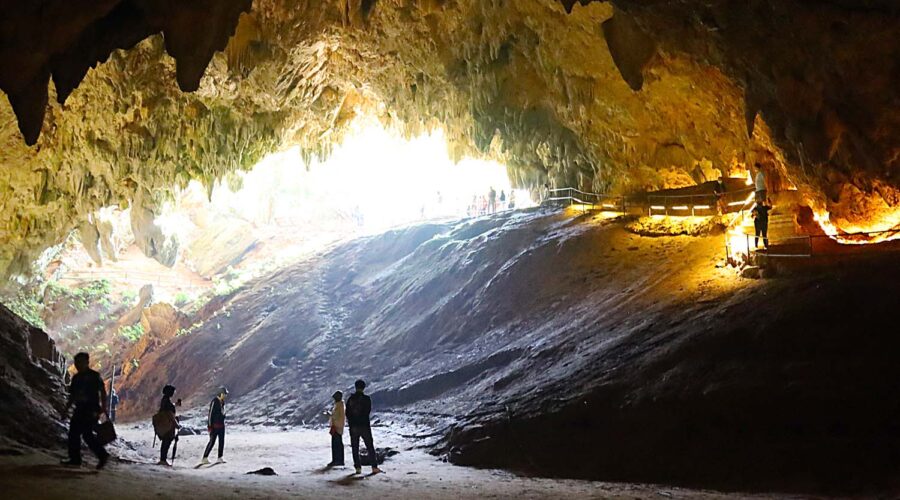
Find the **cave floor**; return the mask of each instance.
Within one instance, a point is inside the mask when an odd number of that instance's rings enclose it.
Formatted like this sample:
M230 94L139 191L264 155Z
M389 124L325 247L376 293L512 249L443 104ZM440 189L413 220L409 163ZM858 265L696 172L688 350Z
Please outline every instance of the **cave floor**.
M392 448L400 452L383 465L384 474L369 476L367 466L362 476L352 476L352 467L327 469L323 466L330 458L329 438L325 430L294 428L289 430L232 428L226 438L226 464L194 470L206 441L206 436L181 436L175 468L167 468L153 465L152 433L147 426L120 428L119 435L129 442L114 453L127 460L110 462L106 470L99 473L88 467L94 464L93 456L86 456L87 468L73 470L56 465L58 456L42 453L0 457L0 489L8 499L151 498L238 498L242 499L297 498L404 498L427 499L500 498L694 498L702 499L749 498L744 494L729 494L656 485L599 482L521 477L505 471L477 469L450 465L416 447L417 443L404 437L404 429L379 427L374 430L376 446ZM264 467L272 467L278 476L246 475ZM351 463L348 438L345 434L347 464ZM786 498L778 495L755 495L751 498Z

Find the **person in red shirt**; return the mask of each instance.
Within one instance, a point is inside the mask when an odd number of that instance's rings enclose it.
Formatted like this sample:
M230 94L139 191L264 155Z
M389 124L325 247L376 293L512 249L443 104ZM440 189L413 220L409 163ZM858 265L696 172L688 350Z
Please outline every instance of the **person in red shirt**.
M215 398L211 401L208 414L208 430L210 438L201 461L200 465L210 464L208 458L216 441L218 441L218 457L216 463L226 463L223 457L224 453L225 425L225 400L228 393L227 389L223 387L218 392Z

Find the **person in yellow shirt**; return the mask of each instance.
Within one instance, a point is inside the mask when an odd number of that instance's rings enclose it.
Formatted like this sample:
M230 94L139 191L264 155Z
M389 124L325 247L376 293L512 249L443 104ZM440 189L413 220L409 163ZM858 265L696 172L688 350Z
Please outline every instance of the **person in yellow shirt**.
M344 465L344 450L342 438L345 422L345 409L343 399L343 392L337 391L333 394L334 406L330 419L330 427L329 432L332 438L332 459L328 466L332 467Z

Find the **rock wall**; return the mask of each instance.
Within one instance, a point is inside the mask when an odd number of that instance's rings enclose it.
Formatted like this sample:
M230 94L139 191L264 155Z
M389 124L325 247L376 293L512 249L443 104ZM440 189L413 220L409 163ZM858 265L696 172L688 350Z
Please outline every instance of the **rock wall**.
M574 0L458 1L407 0L388 2L255 0L156 2L145 0L96 0L78 3L46 0L27 5L7 4L0 11L0 84L10 103L0 102L0 209L0 271L17 273L44 247L59 240L100 206L129 206L146 191L152 199L140 204L152 208L171 188L199 178L208 184L232 170L251 166L264 154L287 144L300 144L306 156L327 154L341 138L346 125L359 113L377 113L385 123L409 135L438 125L445 128L454 156L487 155L507 163L517 186L537 186L549 178L556 184L621 191L659 185L661 170L689 171L705 160L721 170L755 161L800 185L818 208L831 210L835 222L851 227L885 226L900 220L898 89L898 6L889 0L834 0L816 3L788 0L643 2Z
M0 303L0 398L5 406L0 414L0 436L35 446L55 446L62 439L64 428L60 421L60 416L65 407L65 389L63 383L63 366L53 341L43 331L32 326Z

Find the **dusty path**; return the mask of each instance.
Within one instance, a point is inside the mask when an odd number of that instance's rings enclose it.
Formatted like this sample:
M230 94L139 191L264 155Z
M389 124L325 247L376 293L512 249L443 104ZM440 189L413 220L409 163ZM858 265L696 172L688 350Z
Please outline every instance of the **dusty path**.
M475 498L559 499L612 498L687 498L710 499L748 497L659 486L565 480L523 478L506 472L453 466L414 448L414 443L400 437L401 430L376 429L376 446L395 448L401 452L386 462L383 475L370 476L366 467L363 476L353 476L351 467L328 470L323 467L329 458L329 442L325 431L294 429L285 431L241 429L231 431L227 437L226 464L194 470L206 440L205 436L185 436L181 438L176 466L171 469L148 464L155 458L150 445L151 432L145 428L120 429L120 434L134 444L134 451L122 454L141 463L113 463L100 474L91 469L71 470L54 465L56 458L45 455L0 458L0 489L6 499L182 498L251 499L289 498L363 498L458 499ZM272 467L279 475L266 477L245 474L263 467ZM346 459L350 464L349 447Z

